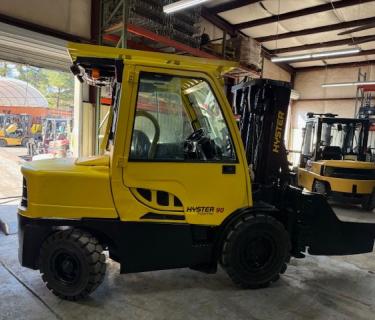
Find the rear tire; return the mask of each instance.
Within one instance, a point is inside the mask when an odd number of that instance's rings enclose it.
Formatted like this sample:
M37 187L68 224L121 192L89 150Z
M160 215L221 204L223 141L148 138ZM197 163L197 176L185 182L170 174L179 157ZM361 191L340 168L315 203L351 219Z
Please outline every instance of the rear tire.
M290 251L291 247L289 237L283 225L273 217L264 214L250 215L243 216L231 226L227 233L222 247L221 260L221 264L229 276L236 285L242 288L249 289L263 288L278 280L280 274L285 272L290 258Z
M6 147L7 145L7 141L4 139L0 139L0 147Z
M54 294L63 299L75 301L84 298L93 292L102 282L104 278L106 269L105 256L103 253L103 247L99 244L98 240L89 233L78 229L71 229L54 233L45 241L41 248L39 264L40 271L42 278L46 285Z

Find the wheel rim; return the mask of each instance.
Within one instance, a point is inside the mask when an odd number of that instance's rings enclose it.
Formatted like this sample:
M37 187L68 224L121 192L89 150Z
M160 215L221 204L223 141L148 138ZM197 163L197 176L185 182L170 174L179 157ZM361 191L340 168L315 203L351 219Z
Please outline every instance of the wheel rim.
M251 272L258 272L263 270L269 266L272 262L276 254L276 247L275 243L272 238L265 234L261 235L255 235L249 238L246 242L240 256L240 261L244 269Z
M65 285L69 286L73 285L77 283L80 277L81 273L81 266L80 262L75 255L65 250L60 250L54 254L52 258L52 264L51 262L52 271L55 276L56 280L57 280Z
M326 194L326 189L325 184L319 181L316 181L314 184L314 191L320 194Z

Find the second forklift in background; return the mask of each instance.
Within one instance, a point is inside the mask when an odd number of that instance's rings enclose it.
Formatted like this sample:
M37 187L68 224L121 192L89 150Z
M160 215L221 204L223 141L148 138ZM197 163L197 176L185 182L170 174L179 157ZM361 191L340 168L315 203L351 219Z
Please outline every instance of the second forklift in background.
M34 119L31 115L25 114L16 114L4 113L0 115L0 147L13 146L26 146L30 138L34 137L41 132L41 124L34 121Z
M331 198L352 203L360 203L363 209L370 211L375 207L374 191L375 187L375 165L371 151L368 147L368 142L370 123L368 119L346 118L341 118L329 113L325 114L320 114L308 113L305 128L300 161L298 171L298 185L310 191L317 192Z

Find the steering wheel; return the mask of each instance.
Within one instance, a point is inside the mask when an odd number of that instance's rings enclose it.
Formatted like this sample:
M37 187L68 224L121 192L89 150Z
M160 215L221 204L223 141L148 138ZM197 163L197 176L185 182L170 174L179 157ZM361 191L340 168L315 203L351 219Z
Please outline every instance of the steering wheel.
M206 132L202 127L192 133L185 141L184 146L184 152L187 157L191 159L212 160L216 159L221 157L221 150L217 146L214 141L210 139Z
M187 137L186 141L193 141L198 142L205 136L206 136L205 130L203 128L199 128L201 129L198 129L192 133Z
M150 144L148 137L143 131L135 129L133 135L133 140L132 145L134 144L135 153L138 158L141 154L147 153L147 159L153 159L155 155L156 151L157 144L159 140L160 136L160 127L156 118L150 113L146 111L142 110L137 110L135 117L144 117L150 120L154 127L154 135L152 140Z

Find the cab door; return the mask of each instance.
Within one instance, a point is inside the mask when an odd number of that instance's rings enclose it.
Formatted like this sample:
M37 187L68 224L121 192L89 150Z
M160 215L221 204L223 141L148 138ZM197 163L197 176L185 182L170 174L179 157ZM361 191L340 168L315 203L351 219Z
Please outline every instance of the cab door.
M132 90L129 114L129 127L123 155L122 176L124 190L122 206L117 206L122 221L150 221L188 223L207 225L218 225L229 215L238 209L251 206L250 182L243 150L238 137L236 125L228 103L225 98L218 81L209 77L205 73L189 72L143 67L135 67L134 72L134 85Z

